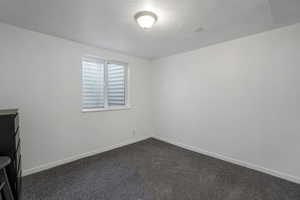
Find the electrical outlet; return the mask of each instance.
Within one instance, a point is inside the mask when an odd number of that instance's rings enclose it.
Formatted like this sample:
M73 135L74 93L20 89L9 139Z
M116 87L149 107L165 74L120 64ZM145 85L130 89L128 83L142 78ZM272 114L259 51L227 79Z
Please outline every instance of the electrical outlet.
M132 131L132 136L135 137L136 135L136 129L135 127Z

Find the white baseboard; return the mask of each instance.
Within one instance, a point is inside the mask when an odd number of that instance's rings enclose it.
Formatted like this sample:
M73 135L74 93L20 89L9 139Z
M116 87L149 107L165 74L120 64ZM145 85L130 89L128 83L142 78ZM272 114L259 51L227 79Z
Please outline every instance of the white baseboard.
M280 178L296 183L300 184L300 177L293 176L285 173L279 172L275 170L270 169L253 164L243 161L239 160L226 156L222 155L218 153L211 152L194 146L190 146L179 142L174 139L166 138L159 136L154 136L154 138L183 148L189 150L202 154L219 159L225 161L241 166L258 171L274 176Z
M52 162L47 163L36 167L24 170L22 175L25 176L36 173L42 171L61 165L87 157L101 153L120 147L147 139L151 137L152 136L141 136L143 137L133 138L132 138L118 144L113 145L106 147L94 150L93 151L80 154L76 155L60 160Z

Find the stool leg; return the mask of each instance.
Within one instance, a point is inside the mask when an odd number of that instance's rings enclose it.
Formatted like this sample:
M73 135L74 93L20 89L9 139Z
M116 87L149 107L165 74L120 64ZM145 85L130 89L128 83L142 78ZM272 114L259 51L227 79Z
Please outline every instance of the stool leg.
M10 186L6 172L5 168L3 168L0 173L0 182L5 182L5 184L2 190L3 194L5 200L14 200Z

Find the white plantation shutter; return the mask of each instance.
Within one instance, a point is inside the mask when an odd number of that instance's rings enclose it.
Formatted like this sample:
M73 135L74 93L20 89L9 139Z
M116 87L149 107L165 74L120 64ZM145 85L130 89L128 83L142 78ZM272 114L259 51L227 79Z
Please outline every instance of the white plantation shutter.
M102 60L92 57L84 57L82 60L82 109L87 111L92 110L103 109L113 107L117 108L127 106L127 85L128 71L127 64Z
M126 86L126 66L125 66L121 64L108 63L107 68L107 97L108 105L111 106L117 106L126 105L125 101L126 101L125 97L126 89L125 84Z
M105 63L104 60L95 59L91 58L84 58L82 61L82 96L83 100L82 107L83 109L87 109L104 108L105 104L105 92L104 71L104 67Z

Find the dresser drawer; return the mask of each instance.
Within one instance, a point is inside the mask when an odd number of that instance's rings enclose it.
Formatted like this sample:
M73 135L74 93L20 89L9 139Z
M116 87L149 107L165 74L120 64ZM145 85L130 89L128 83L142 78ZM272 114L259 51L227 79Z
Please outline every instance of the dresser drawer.
M22 156L20 155L18 159L18 163L17 168L18 172L21 172L22 170Z
M12 147L16 150L17 150L19 145L20 145L20 131L18 127L16 134L15 132L14 141L14 147Z
M20 194L21 196L22 182L22 171L20 171L22 170L18 171L18 176L17 174L16 180L14 184L14 196L15 200L17 200L21 199L21 198Z
M18 174L18 185L17 185L19 196L21 194L22 184L22 170L21 168Z
M22 170L20 169L18 173L18 177L16 178L18 178L17 183L18 181L18 188L20 189L21 188L22 174Z
M16 153L14 163L14 167L16 171L21 167L19 166L21 161L21 156L20 151L19 149Z
M14 131L16 132L18 130L19 126L19 116L17 113L14 119Z
M14 154L12 158L10 159L12 159L12 163L13 169L15 172L16 174L17 172L17 171L20 167L19 168L21 157L21 155L20 142L16 152Z

